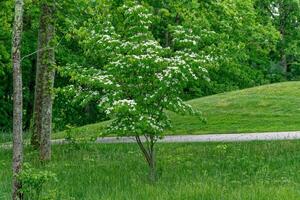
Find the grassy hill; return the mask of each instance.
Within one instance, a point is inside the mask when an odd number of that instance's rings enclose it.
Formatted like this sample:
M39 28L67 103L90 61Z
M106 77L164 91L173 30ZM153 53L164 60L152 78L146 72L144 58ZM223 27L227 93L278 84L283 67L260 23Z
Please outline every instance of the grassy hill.
M189 104L203 112L203 116L207 119L207 123L203 124L200 119L194 116L182 116L168 111L168 113L173 123L173 128L167 131L168 134L198 134L221 133L259 132L268 131L285 131L300 130L300 82L286 82L282 83L272 84L247 89L224 93L196 99L188 101ZM103 129L109 122L104 122L76 128L71 132L79 137L84 136L100 136ZM54 137L64 137L65 132L54 134Z

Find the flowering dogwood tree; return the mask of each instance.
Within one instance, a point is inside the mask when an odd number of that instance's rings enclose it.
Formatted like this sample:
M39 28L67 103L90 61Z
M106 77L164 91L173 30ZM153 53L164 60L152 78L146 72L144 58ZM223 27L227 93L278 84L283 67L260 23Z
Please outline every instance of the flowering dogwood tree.
M152 16L147 7L134 2L126 4L120 8L120 12L124 18L122 24L124 25L122 30L116 30L113 25L109 16L103 20L103 18L88 22L86 26L78 31L83 37L82 44L86 46L87 52L85 53L95 55L104 65L101 70L94 67L85 68L72 65L63 69L60 73L71 77L74 81L83 85L77 95L86 97L83 99L98 99L100 106L105 108L107 114L111 116L113 120L109 128L110 132L116 133L120 136L130 135L134 136L150 168L150 176L151 180L155 180L155 154L154 147L157 140L163 136L164 130L170 126L170 122L164 110L169 110L180 113L198 114L194 110L179 97L188 81L195 80L207 80L207 70L200 65L206 60L192 50L196 48L200 37L193 35L192 30L179 26L172 29L174 39L172 45L180 47L178 51L173 51L169 48L163 48L153 36L151 32Z

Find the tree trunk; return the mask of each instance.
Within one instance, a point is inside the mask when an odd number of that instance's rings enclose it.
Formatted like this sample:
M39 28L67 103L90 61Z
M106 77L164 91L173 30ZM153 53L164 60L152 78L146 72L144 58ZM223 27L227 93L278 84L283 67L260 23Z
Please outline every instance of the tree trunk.
M282 52L281 55L282 53L281 59L281 63L284 74L287 75L288 69L287 60L286 55L283 50Z
M41 35L40 39L41 47L44 48L48 48L46 51L41 51L41 55L40 64L44 66L43 80L42 95L42 111L40 147L40 158L42 161L51 160L51 143L52 121L52 92L54 83L55 69L55 54L53 46L55 32L54 25L54 7L53 2L49 4L49 2L42 5L42 14L40 24Z
M40 144L41 123L41 117L42 97L42 71L41 66L39 63L40 58L39 54L41 53L38 53L37 59L36 74L35 89L34 96L33 117L32 128L31 145L36 149L38 149ZM40 43L38 43L38 49L40 49Z
M16 176L18 175L21 170L23 158L22 133L22 84L21 61L21 44L23 21L23 4L24 6L23 0L15 0L15 15L13 28L12 45L12 52L13 74L13 183L12 200L18 200L22 199L22 195L19 191L21 188L21 184L18 180Z
M280 28L281 38L281 46L282 44L280 52L281 59L280 57L281 60L280 63L282 67L283 72L286 76L287 75L288 69L287 58L285 50L286 46L285 41L285 28L283 23Z
M36 76L35 99L34 106L33 129L33 134L31 140L32 145L36 148L40 148L40 159L44 161L50 160L51 156L51 147L52 117L52 91L54 82L55 70L54 66L55 64L55 56L54 49L52 44L54 39L55 34L54 23L54 7L53 3L46 2L41 5L41 11L39 32L38 45L37 65Z
M155 182L156 180L156 170L155 155L154 146L153 144L150 148L149 155L150 159L149 168L150 169L149 174L149 178L151 182Z
M166 30L165 35L165 41L166 39L165 43L166 47L170 47L170 35L168 30Z
M286 16L288 11L285 8L284 2L279 5L279 28L281 39L281 47L280 54L281 58L280 63L282 67L283 72L286 76L287 75L288 69L287 59L286 52L286 41L285 43L286 37Z
M23 123L24 125L24 130L30 130L31 126L30 128L31 124L33 115L33 102L34 102L32 97L34 96L34 92L35 82L35 77L31 77L29 83L30 98L29 99L27 103L26 108L24 105L24 109L26 109L26 116L24 117L25 119ZM31 60L32 63L31 74L34 74L35 70L34 65L35 67L36 62L34 58L33 60Z
M146 160L149 167L149 179L151 183L154 183L156 180L156 169L155 152L154 148L155 142L154 137L152 136L149 137L149 141L146 141L149 143L147 147L145 147L145 146L140 139L140 137L138 136L136 136L136 140Z

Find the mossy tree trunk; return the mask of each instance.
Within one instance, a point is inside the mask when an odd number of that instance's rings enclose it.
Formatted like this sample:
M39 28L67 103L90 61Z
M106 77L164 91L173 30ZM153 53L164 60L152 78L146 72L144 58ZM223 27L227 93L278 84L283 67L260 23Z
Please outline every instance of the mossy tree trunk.
M17 176L21 170L23 159L23 146L22 141L23 143L22 134L22 109L23 105L22 96L22 84L21 61L21 45L23 22L23 7L24 3L23 0L15 0L15 15L13 28L12 41L12 53L13 75L13 177L12 200L18 200L22 199L22 194L19 192L21 188L22 184L17 178Z
M42 3L41 8L40 24L39 29L38 47L37 60L36 81L35 92L34 105L33 128L33 134L31 139L31 143L36 149L40 148L40 159L44 161L51 159L51 145L52 119L52 93L54 81L55 71L55 54L53 46L55 34L54 19L54 3L49 1Z

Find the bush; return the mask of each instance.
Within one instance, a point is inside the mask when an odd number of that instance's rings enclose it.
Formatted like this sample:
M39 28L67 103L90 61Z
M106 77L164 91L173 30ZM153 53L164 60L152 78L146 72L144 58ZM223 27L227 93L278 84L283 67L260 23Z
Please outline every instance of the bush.
M56 174L55 174L49 171L44 170L42 171L31 167L31 165L27 163L24 163L22 172L17 177L22 184L22 187L20 191L23 194L24 200L39 200L44 199L42 200L49 199L54 199L50 197L53 197L55 192L53 191L47 190L44 188L46 183L53 181L57 183L57 179Z

